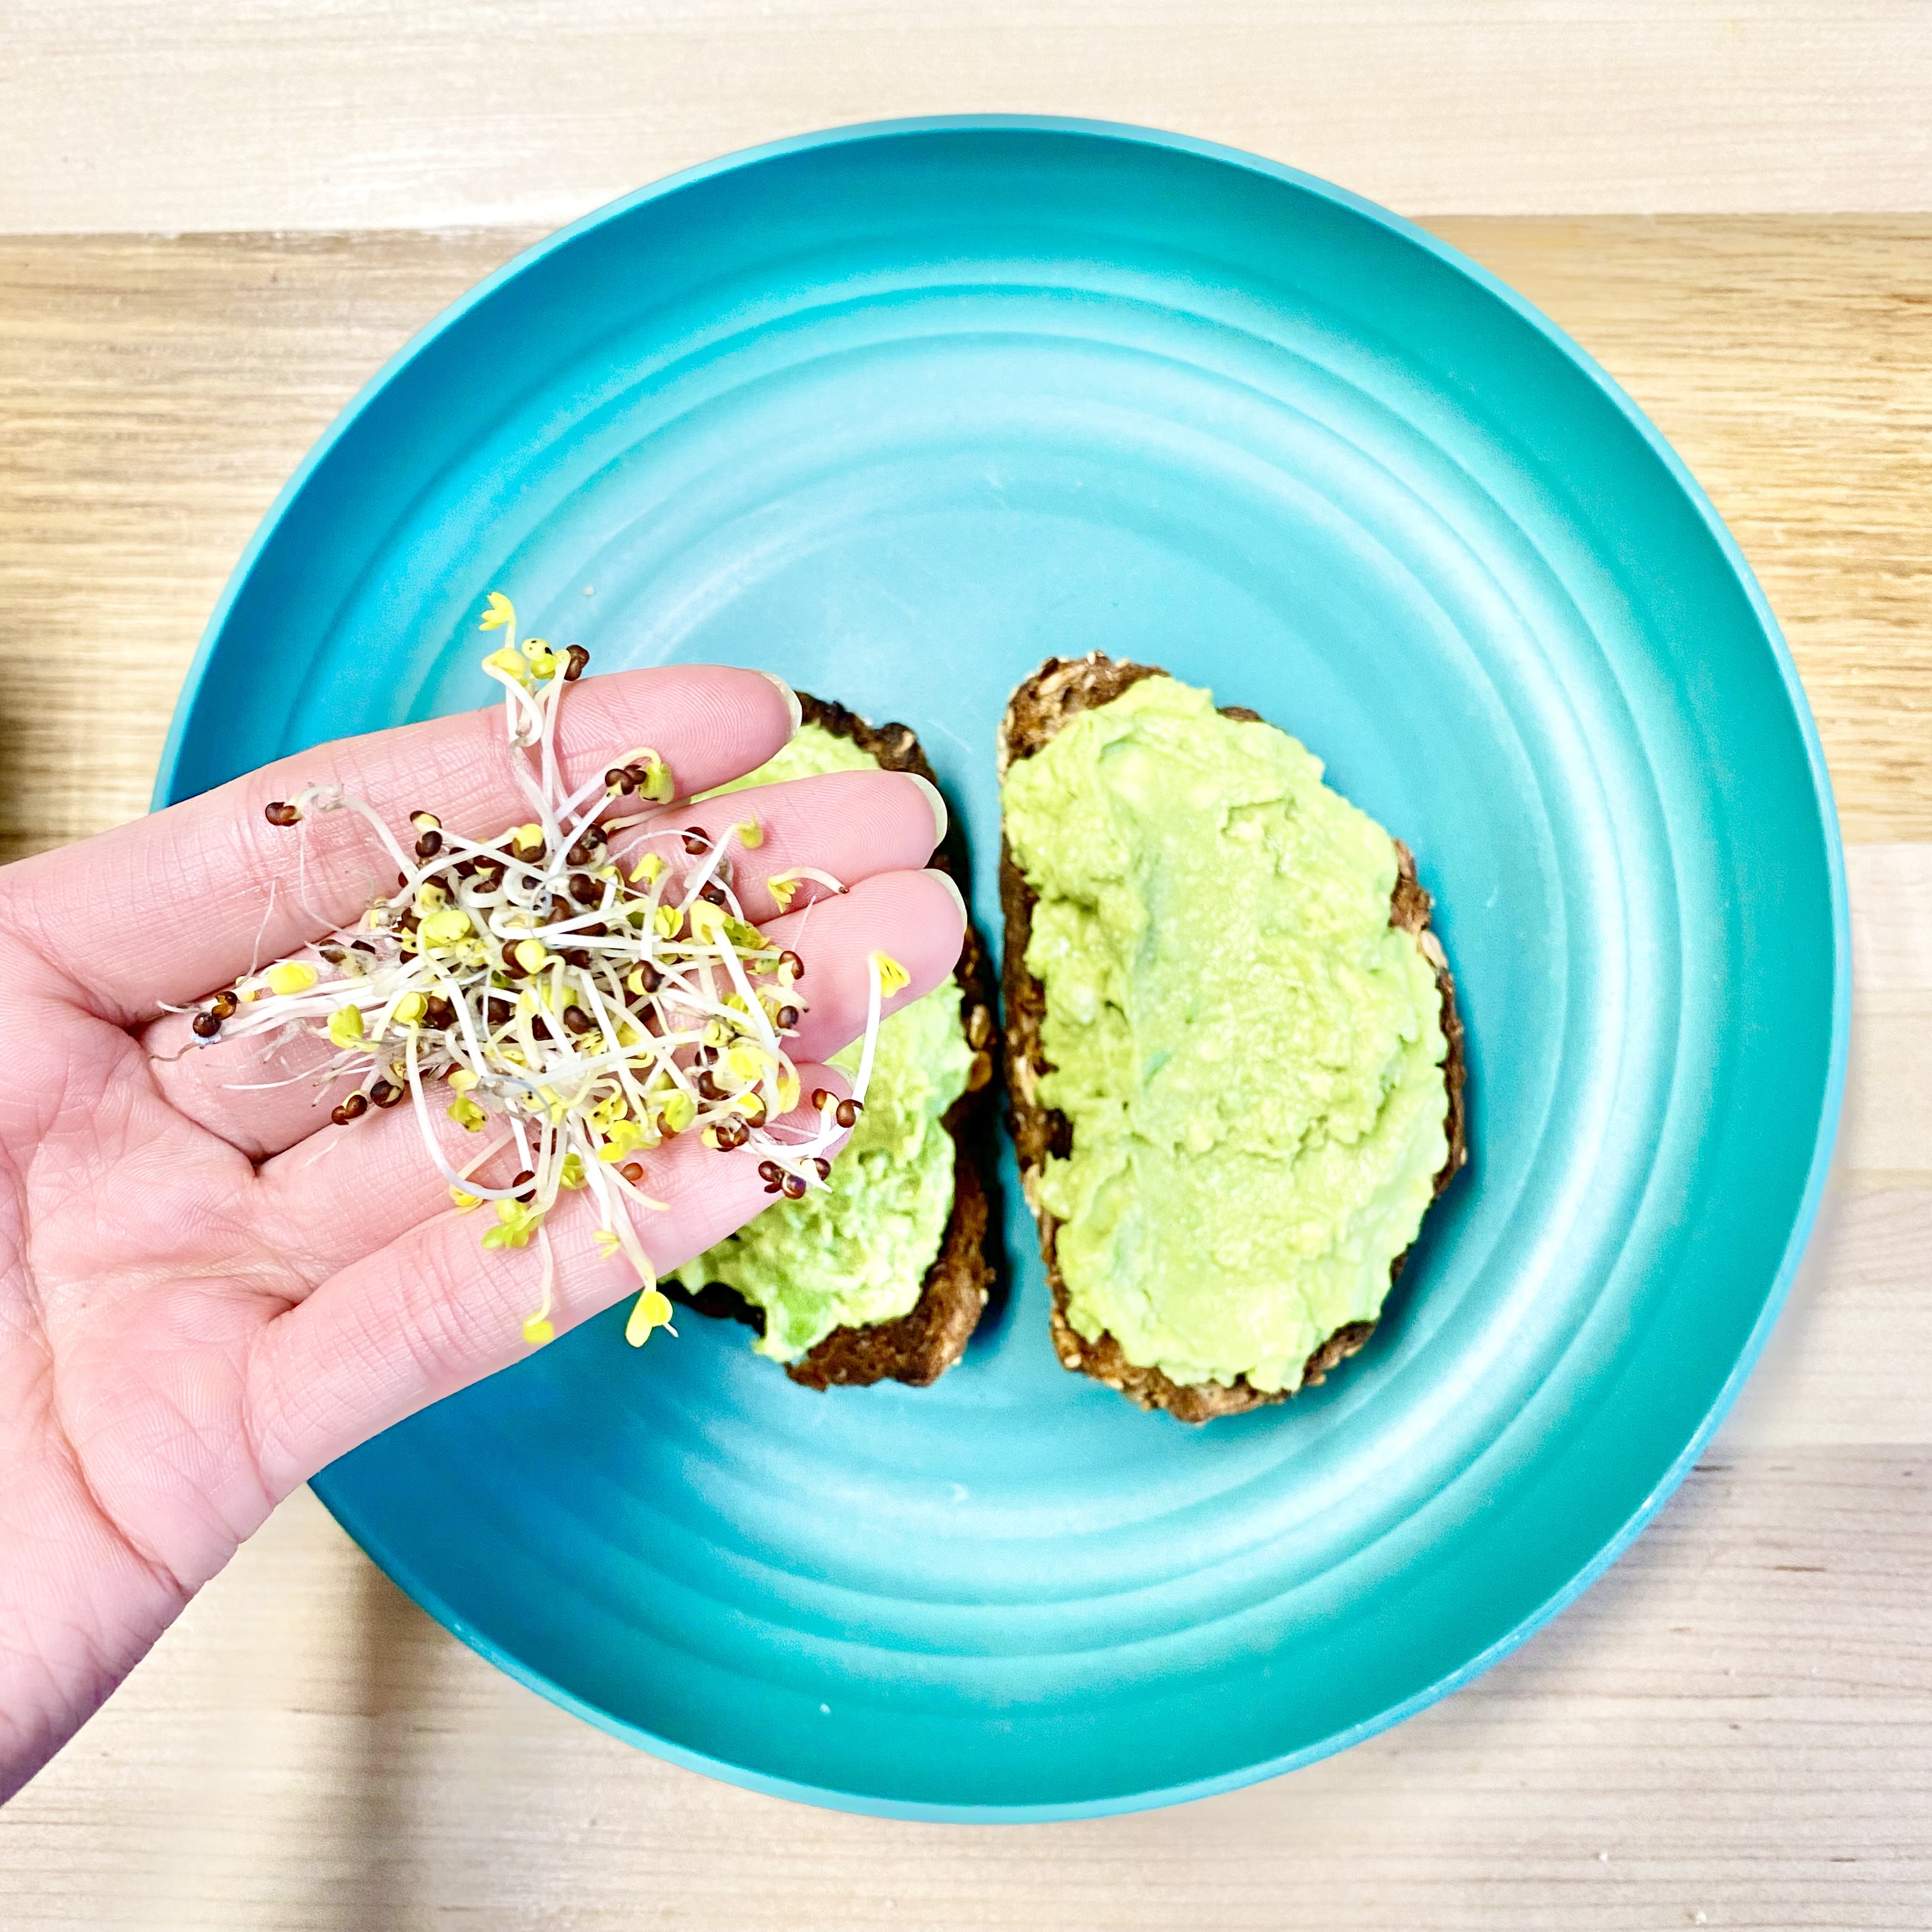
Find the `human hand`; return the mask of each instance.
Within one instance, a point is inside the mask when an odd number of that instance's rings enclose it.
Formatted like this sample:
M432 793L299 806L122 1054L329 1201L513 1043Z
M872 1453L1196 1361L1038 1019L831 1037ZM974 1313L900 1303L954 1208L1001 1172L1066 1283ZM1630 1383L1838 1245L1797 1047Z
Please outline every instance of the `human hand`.
M482 1251L476 1223L457 1216L406 1107L334 1126L314 1080L265 1086L304 1059L263 1066L259 1042L191 1043L184 1006L354 918L393 872L366 823L346 812L314 820L304 843L264 822L263 806L310 783L338 784L397 826L425 806L451 826L489 837L526 815L498 709L326 746L100 838L0 870L0 1801L19 1788L101 1702L194 1594L297 1484L385 1426L520 1357L538 1262L532 1251ZM936 986L957 960L964 916L951 883L923 867L938 835L926 791L902 775L867 771L800 779L758 795L766 842L737 868L746 914L792 946L804 914L778 917L764 878L800 864L823 868L853 889L811 910L809 1005L793 1048L805 1088L844 1088L820 1063L863 1030L874 950L890 953L910 974L896 1008ZM572 784L644 738L664 752L685 793L700 792L761 765L796 727L790 694L756 673L682 667L585 680L561 715L559 745ZM767 1203L755 1166L680 1138L643 1159L648 1192L667 1205L634 1224L660 1274L706 1250ZM559 1332L638 1288L634 1271L598 1252L590 1204L574 1196L552 1216ZM676 814L718 832L748 808L736 796Z

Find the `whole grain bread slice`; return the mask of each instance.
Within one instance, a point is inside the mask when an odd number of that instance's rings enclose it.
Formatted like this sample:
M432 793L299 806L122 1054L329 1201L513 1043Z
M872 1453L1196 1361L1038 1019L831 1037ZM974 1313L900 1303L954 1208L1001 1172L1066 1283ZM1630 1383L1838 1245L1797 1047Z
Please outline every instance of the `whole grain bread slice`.
M1052 1068L1040 1046L1045 990L1024 964L1037 897L1017 867L1003 837L1000 880L1004 922L1003 982L1009 1119L1026 1198L1034 1215L1053 1297L1051 1334L1062 1365L1106 1383L1144 1408L1164 1410L1184 1422L1199 1423L1283 1400L1293 1391L1256 1390L1243 1376L1230 1383L1178 1384L1160 1370L1132 1364L1111 1334L1090 1340L1073 1328L1066 1316L1067 1291L1057 1261L1058 1221L1040 1207L1040 1182L1046 1156L1070 1152L1072 1129L1064 1115L1039 1103L1038 1080ZM1144 678L1167 674L1157 668L1094 655L1079 660L1050 659L1015 690L1002 721L998 746L998 773L1038 751L1079 713L1106 705ZM1465 1043L1451 970L1430 924L1431 897L1420 884L1409 848L1396 840L1397 874L1391 898L1390 923L1411 934L1436 976L1445 1041L1448 1155L1433 1183L1438 1197L1468 1159ZM1324 1340L1306 1359L1302 1387L1318 1384L1339 1363L1363 1347L1375 1324L1363 1321L1346 1324ZM1257 712L1231 706L1222 715L1244 722L1261 722ZM1392 1263L1391 1282L1402 1268L1406 1252Z
M965 1089L941 1119L954 1147L954 1199L939 1251L926 1273L918 1300L908 1314L889 1322L834 1330L785 1370L794 1382L821 1390L834 1385L862 1385L890 1379L918 1386L930 1385L960 1358L986 1305L995 1274L992 1248L995 1008L986 948L969 921L955 976L960 988L960 1024L973 1054ZM803 720L854 743L886 770L911 772L936 784L935 775L910 727L896 722L876 728L843 706L799 693ZM667 1293L707 1316L736 1319L763 1334L764 1312L724 1283L713 1282L694 1294L662 1282ZM970 893L964 844L956 833L933 856L931 865L951 874L965 896Z

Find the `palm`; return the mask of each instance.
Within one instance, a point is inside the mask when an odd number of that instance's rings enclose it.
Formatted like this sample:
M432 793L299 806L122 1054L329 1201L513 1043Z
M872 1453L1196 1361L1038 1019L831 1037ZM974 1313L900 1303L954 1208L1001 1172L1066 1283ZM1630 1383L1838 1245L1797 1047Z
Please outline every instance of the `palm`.
M303 859L300 890L268 902L266 879L295 885L293 844L260 818L262 802L295 788L289 774L341 779L394 817L432 800L451 821L492 831L518 815L491 722L482 716L329 748L92 843L0 873L0 1798L19 1784L110 1690L188 1598L284 1496L319 1466L420 1406L525 1352L519 1321L532 1301L534 1263L527 1254L482 1254L473 1225L454 1215L406 1110L370 1116L346 1131L330 1126L308 1082L266 1084L299 1064L262 1066L258 1049L190 1048L184 1020L157 1010L203 996L250 963L315 936L298 898L331 921L352 916L374 868L357 827L317 838ZM799 1046L821 1060L859 1031L868 950L882 947L913 974L903 1002L936 985L956 957L960 926L949 892L922 866L934 842L926 800L906 781L882 773L843 774L773 788L765 868L814 863L857 884L848 896L815 910L811 1006ZM772 687L747 673L638 673L585 686L564 749L602 760L645 734L668 750L681 783L695 791L756 766L782 743L788 728ZM756 1174L681 1140L652 1168L650 1190L670 1204L640 1230L660 1270L702 1251L764 1204ZM598 1259L585 1215L555 1222L560 1330L635 1286L621 1262Z

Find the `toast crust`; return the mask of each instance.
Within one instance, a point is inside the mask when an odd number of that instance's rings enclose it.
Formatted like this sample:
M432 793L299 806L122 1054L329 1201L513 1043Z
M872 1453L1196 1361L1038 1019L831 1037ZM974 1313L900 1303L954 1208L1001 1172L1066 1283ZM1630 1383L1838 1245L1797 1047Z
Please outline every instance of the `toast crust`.
M1296 1390L1258 1390L1240 1376L1232 1383L1178 1384L1160 1370L1132 1364L1111 1334L1090 1341L1073 1328L1066 1316L1067 1290L1056 1258L1058 1222L1040 1206L1039 1183L1046 1155L1070 1151L1072 1127L1064 1115L1039 1104L1038 1079L1049 1067L1040 1043L1045 1008L1043 988L1024 968L1036 896L1018 870L1003 836L1000 886L1004 922L1003 988L1009 1116L1025 1196L1039 1228L1041 1251L1052 1289L1052 1336L1062 1365L1107 1384L1145 1409L1162 1409L1184 1422L1200 1423L1285 1400ZM1082 712L1101 707L1144 678L1166 674L1156 667L1109 659L1096 653L1080 660L1050 659L1014 692L1000 728L998 764L1002 779L1010 764L1036 752ZM1466 1055L1452 970L1430 924L1432 898L1420 883L1410 848L1396 839L1397 875L1391 896L1390 923L1411 934L1436 976L1444 1040L1448 1155L1434 1178L1434 1197L1439 1197L1468 1158L1466 1105ZM1366 1342L1376 1324L1358 1321L1339 1328L1310 1354L1300 1387L1314 1386ZM1258 714L1244 707L1222 707L1222 715L1242 722L1261 722ZM1392 1283L1407 1258L1407 1250L1391 1263Z
M817 1390L893 1380L920 1387L930 1385L960 1358L986 1307L993 1282L991 1140L994 1096L995 1008L985 948L969 921L955 976L960 988L960 1022L973 1053L966 1088L940 1122L954 1143L954 1202L938 1255L926 1272L919 1300L907 1314L890 1322L835 1329L785 1370L794 1383ZM898 722L875 728L843 706L798 693L803 721L853 742L889 770L911 772L936 784L936 776L910 728ZM708 1316L736 1319L763 1333L764 1312L725 1284L713 1282L694 1293L661 1282L667 1294ZM963 842L950 838L929 862L952 876L964 895L969 890Z

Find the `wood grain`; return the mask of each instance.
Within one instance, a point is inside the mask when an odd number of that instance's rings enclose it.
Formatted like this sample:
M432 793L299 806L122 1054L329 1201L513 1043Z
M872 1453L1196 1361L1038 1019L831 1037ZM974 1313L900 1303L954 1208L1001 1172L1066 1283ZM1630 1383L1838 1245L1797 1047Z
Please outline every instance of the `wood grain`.
M0 644L14 653L56 653L64 678L0 682L0 859L100 829L142 810L173 697L209 608L260 515L310 442L370 374L418 327L534 236L522 230L454 235L0 239ZM1438 230L1540 304L1624 382L1685 456L1740 538L1783 622L1819 718L1847 836L1864 839L1932 838L1932 216L1920 219L1454 220Z
M0 1817L0 1921L19 1932L406 1932L449 1926L625 1932L644 1925L731 1932L993 1928L1155 1932L1202 1924L1238 1932L1307 1927L1391 1932L1636 1932L1706 1924L1772 1932L1925 1926L1932 1887L1932 1658L1923 1612L1932 1572L1923 1447L1710 1456L1628 1559L1564 1616L1469 1690L1341 1757L1250 1790L1139 1818L1008 1828L915 1826L824 1813L724 1786L635 1752L549 1706L460 1647L376 1574L305 1493L291 1501L79 1741Z
M1715 1447L1652 1530L1594 1591L1478 1685L1389 1736L1286 1780L1149 1818L988 1832L843 1818L739 1792L654 1762L563 1716L480 1663L397 1596L305 1495L291 1500L64 1756L0 1816L0 1923L10 1932L412 1932L416 1927L768 1928L1318 1927L1594 1932L1687 1926L1918 1928L1932 1924L1932 843L1851 848L1858 1016L1841 1151L1819 1234L1764 1365ZM224 576L284 476L356 386L403 338L525 238L488 234L0 241L0 848L9 855L82 834L140 810L178 680ZM1455 220L1442 230L1546 307L1634 389L1714 492L1783 616L1820 718L1849 834L1864 841L1932 838L1932 641L1923 531L1932 520L1932 220Z
M1592 0L951 0L944 8L863 0L419 0L404 14L378 0L8 0L0 81L0 226L26 232L422 227L568 220L641 183L723 152L817 128L884 117L998 111L1123 119L1230 142L1343 182L1408 212L1932 210L1932 15L1916 0L1633 0L1610 8Z
M1932 837L1932 223L1846 219L1802 225L1770 220L1555 222L1440 221L1431 226L1530 297L1604 363L1684 456L1744 548L1784 629L1821 728L1846 836L1859 840Z

